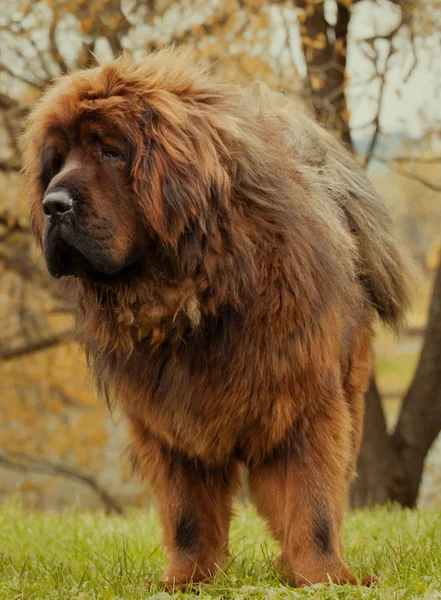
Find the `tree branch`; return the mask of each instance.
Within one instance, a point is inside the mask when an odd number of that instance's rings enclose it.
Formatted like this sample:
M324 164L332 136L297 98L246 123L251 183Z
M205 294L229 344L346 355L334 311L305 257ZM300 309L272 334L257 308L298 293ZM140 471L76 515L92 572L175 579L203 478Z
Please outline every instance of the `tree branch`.
M415 173L412 173L401 168L397 168L392 165L389 160L383 160L375 156L375 159L384 164L391 170L402 176L415 181L436 192L441 192L441 185L436 184Z
M386 163L396 163L394 162L403 163L410 163L431 164L441 162L441 156L434 156L426 157L414 155L403 156L385 157L374 155L373 159Z
M53 12L51 25L49 31L49 45L50 53L52 57L58 66L62 74L66 74L68 71L68 67L58 47L56 40L56 32L58 21L58 11L54 9Z
M83 473L71 467L66 466L60 463L52 462L40 457L36 457L17 452L6 452L0 451L0 466L9 469L25 473L34 473L52 476L59 476L79 482L89 487L98 495L109 512L114 512L118 514L123 514L123 510L120 504L90 476Z
M0 158L0 172L6 172L4 173L13 172L20 172L21 168L20 164L15 160L13 159L8 159Z
M384 39L389 41L389 45L387 53L383 72L378 74L380 81L380 87L378 97L378 101L376 114L373 120L374 132L367 150L362 162L363 167L367 169L372 159L374 151L376 147L380 130L380 120L382 108L384 100L385 91L386 77L391 59L394 54L394 47L393 45L395 36L401 28L404 23L404 14L402 14L399 23L386 35L380 35L369 38L365 38L364 41L372 44L371 46L376 53L376 59L371 59L377 66L378 62L378 54L373 47L373 43L377 39Z
M415 36L412 23L411 21L410 26L410 45L411 49L412 61L407 73L402 81L405 83L409 80L415 69L417 65L418 61L415 45Z
M7 361L47 349L73 339L73 330L68 330L68 331L43 339L32 342L16 348L0 350L0 361Z
M15 73L6 65L4 63L0 63L0 72L4 72L11 77L29 85L41 91L45 88L43 83L34 81L26 77L26 76Z

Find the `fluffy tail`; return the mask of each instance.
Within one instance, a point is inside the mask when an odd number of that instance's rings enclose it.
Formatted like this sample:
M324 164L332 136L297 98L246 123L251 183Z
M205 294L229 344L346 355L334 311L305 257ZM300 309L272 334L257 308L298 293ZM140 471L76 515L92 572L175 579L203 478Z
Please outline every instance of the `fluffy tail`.
M359 277L381 319L387 324L395 328L402 322L406 310L409 306L410 287L409 262L393 235L391 219L385 205L379 197L363 170L349 153L345 151L330 135L326 135L327 155L327 166L334 175L336 181L341 179L343 185L337 190L329 190L345 214L350 228L357 240L359 256Z

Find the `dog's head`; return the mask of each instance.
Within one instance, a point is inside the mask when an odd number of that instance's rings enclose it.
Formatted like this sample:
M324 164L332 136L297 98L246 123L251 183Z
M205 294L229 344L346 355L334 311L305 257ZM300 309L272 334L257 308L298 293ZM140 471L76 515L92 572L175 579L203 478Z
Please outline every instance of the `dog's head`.
M183 236L191 237L195 252L200 252L204 236L210 235L226 217L231 191L229 167L231 146L226 139L237 127L232 119L229 123L222 108L226 96L200 67L195 67L187 53L166 50L148 57L139 65L127 57L120 58L110 64L62 77L44 96L31 114L24 138L24 170L30 184L32 224L35 234L42 247L50 273L57 277L73 275L91 281L112 283L131 273L135 264L148 263L165 248L176 250ZM195 256L188 259L194 266Z

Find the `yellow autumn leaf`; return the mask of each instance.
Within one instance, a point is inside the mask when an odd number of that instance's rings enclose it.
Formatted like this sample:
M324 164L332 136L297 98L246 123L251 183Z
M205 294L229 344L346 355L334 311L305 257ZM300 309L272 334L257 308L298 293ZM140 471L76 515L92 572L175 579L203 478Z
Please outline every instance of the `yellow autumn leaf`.
M311 85L314 91L316 91L324 87L325 86L325 82L318 76L316 75L312 75L311 78Z

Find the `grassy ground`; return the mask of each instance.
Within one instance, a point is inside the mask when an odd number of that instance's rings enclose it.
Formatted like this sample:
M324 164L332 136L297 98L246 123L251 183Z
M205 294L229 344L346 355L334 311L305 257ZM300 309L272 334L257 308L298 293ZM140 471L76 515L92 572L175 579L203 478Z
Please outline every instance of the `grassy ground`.
M75 600L86 599L130 599L152 598L158 600L195 597L195 592L167 594L157 581L166 561L159 547L159 532L155 514L136 512L125 517L108 517L103 514L69 512L61 515L48 512L33 514L12 503L0 508L0 599L28 600L51 599ZM347 518L345 534L348 561L357 575L375 573L381 578L381 585L376 589L346 586L322 585L308 590L295 590L279 580L271 565L278 548L269 538L262 523L251 508L240 509L232 527L231 542L232 557L224 572L217 576L213 584L198 587L199 598L228 599L262 598L280 600L287 598L343 599L416 599L433 600L441 598L441 514L381 509L354 513Z
M412 310L406 316L406 326L402 327L398 336L393 332L386 328L377 320L375 328L374 350L376 379L383 398L383 405L389 427L394 426L404 397L412 378L417 365L423 340L421 335L408 335L407 327L423 330L427 321L433 286L433 278L422 275L418 282L417 292L412 300Z

